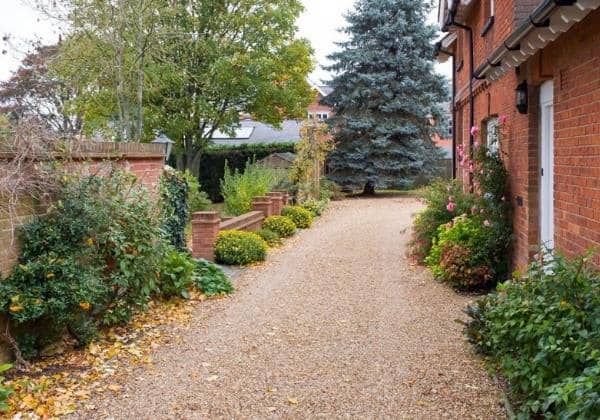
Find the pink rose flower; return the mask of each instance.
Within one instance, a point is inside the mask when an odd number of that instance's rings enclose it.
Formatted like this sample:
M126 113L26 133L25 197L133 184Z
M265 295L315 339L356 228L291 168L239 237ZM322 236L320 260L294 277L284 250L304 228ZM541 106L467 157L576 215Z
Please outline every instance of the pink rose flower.
M479 133L479 128L477 126L473 126L470 131L471 135L473 136L477 136Z
M483 223L485 227L490 227L491 225L490 221L489 220L485 220Z
M470 163L469 168L469 172L472 172L470 173L474 172L474 167L473 163Z
M474 144L474 148L476 148L476 149L480 147L480 143L477 141L475 141Z
M452 213L454 212L456 208L456 204L453 202L449 202L446 207L449 212Z
M480 214L483 214L484 213L484 209L481 209L480 212Z
M508 116L506 115L501 115L499 118L500 125L501 124L505 124L508 120Z
M471 212L473 215L477 213L478 211L477 207L475 206L474 205L471 209Z

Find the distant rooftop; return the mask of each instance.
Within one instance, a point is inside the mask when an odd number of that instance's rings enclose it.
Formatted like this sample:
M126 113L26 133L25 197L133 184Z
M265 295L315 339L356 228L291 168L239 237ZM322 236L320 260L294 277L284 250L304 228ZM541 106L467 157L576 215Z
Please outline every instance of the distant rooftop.
M280 130L270 125L249 119L245 119L240 122L241 127L237 129L233 136L218 130L213 135L212 143L218 145L225 145L236 146L246 144L262 144L299 142L300 138L300 129L303 122L296 120L284 120Z

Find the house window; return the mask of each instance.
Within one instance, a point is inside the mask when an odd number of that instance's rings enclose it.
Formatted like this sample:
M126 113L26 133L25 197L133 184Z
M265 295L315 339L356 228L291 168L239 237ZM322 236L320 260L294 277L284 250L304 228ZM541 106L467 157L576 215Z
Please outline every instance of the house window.
M316 115L318 120L327 120L328 118L328 113L317 113Z
M485 123L485 135L486 145L489 153L494 153L498 152L499 148L499 126L497 117L493 117L488 119Z
M308 118L309 120L313 120L314 118L314 114L312 113L308 113Z

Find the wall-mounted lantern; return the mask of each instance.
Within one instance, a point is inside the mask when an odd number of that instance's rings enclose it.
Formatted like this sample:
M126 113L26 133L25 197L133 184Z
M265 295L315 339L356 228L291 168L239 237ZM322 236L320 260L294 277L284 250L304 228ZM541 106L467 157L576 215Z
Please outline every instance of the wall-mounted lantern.
M516 93L516 106L520 114L527 114L528 110L528 86L526 81L524 81L517 86Z
M155 144L159 144L163 145L165 154L165 161L168 161L169 158L171 153L174 142L163 133L159 133L155 140L154 139L151 143Z

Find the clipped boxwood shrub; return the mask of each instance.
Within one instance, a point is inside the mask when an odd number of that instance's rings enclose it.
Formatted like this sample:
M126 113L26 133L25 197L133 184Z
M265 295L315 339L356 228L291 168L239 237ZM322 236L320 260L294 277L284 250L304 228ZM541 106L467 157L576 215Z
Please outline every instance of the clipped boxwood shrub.
M269 229L264 228L257 231L258 235L265 240L270 247L279 246L282 242L281 237L275 232L274 231Z
M472 318L465 331L470 342L487 357L509 382L512 399L519 407L519 418L600 419L600 274L590 263L590 257L583 257L570 261L558 255L554 255L545 262L534 262L523 279L517 275L514 280L499 285L498 290L468 308L467 313Z
M259 235L253 232L240 231L236 230L228 230L219 232L216 240L215 249L215 255L217 262L229 265L246 265L265 260L266 258L268 245Z
M291 219L297 228L304 229L308 228L312 225L313 217L311 212L299 206L287 206L282 211L282 215Z
M289 218L284 216L269 216L263 223L263 229L266 229L276 233L280 237L284 238L292 236L296 231L296 226L294 222Z

